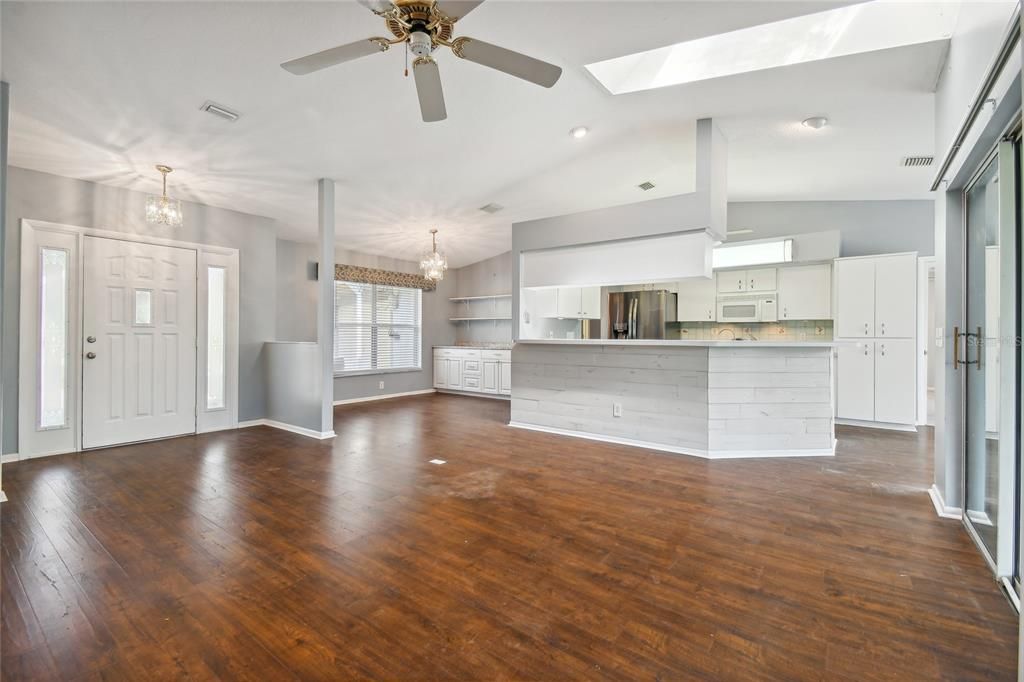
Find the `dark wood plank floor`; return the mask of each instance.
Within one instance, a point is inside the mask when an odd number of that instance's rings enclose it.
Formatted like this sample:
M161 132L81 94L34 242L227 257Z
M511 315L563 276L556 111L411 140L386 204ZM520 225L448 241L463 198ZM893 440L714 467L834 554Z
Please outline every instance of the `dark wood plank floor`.
M1016 620L958 522L937 519L925 491L930 475L928 437L843 428L836 458L715 462L510 429L506 402L449 396L427 396L338 408L335 440L322 443L264 427L5 465L3 484L12 501L2 505L2 680L161 679L293 680L402 679L923 680L1015 679Z

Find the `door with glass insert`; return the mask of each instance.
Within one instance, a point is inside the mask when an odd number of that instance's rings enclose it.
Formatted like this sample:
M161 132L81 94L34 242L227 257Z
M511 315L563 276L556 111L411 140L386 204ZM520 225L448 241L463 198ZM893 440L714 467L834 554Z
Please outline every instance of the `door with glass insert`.
M1015 295L1018 263L1016 255L1017 210L1016 175L1016 146L1005 141L968 188L965 197L966 224L965 245L965 326L959 340L963 348L965 453L964 460L965 523L998 576L1008 578L1014 576L1016 563L1017 485L1016 403L1017 389L1016 334L1017 320Z
M153 439L195 432L196 425L196 254L193 250L85 236L83 246L83 411L82 442L84 448Z

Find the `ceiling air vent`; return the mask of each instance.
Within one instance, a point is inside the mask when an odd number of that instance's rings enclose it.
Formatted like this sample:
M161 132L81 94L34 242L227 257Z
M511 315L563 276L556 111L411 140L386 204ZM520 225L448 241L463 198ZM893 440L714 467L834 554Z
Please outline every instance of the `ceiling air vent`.
M927 167L932 165L934 161L934 156L911 156L909 157L904 157L901 164L904 167Z
M210 101L206 101L200 108L201 111L204 111L232 122L236 121L241 116L238 113L228 108Z
M649 181L645 181L637 186L644 191L648 191L656 187L653 183Z
M493 214L503 210L504 206L494 203L490 203L486 205L479 208L480 211L490 214Z

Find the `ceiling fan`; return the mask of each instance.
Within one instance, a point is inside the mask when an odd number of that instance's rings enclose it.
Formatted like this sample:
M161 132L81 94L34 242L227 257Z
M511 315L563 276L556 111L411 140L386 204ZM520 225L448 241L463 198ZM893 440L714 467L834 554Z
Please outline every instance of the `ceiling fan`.
M383 19L393 38L375 37L328 49L281 64L282 68L295 75L304 75L389 49L391 45L406 43L407 49L415 55L412 67L423 120L429 122L444 120L447 116L438 65L431 54L440 46L449 47L457 57L489 67L548 88L556 83L563 71L560 67L483 41L466 37L454 37L455 23L481 4L482 0L357 0Z

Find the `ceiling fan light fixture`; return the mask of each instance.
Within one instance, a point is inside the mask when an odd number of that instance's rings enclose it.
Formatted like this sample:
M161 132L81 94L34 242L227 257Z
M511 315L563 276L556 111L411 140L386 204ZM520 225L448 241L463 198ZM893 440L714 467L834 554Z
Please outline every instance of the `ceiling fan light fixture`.
M572 128L569 132L572 137L576 139L581 139L585 137L589 132L588 128L584 126L579 126Z
M160 164L155 169L162 174L163 187L161 196L152 195L147 197L146 204L146 223L179 227L183 224L183 217L181 201L167 196L167 175L173 171L172 167Z
M436 234L439 231L435 228L430 230L432 237L432 246L430 251L426 252L420 262L420 266L424 277L436 282L443 280L445 272L448 268L447 260L445 255L438 251Z

